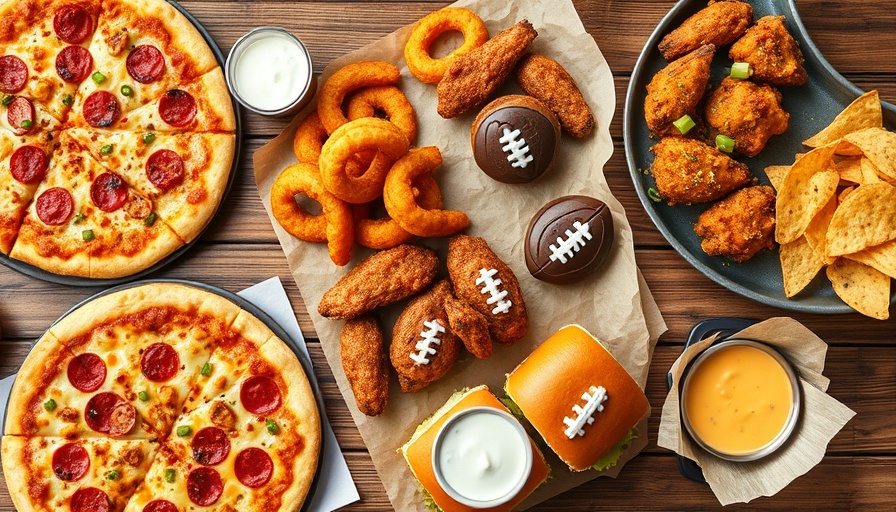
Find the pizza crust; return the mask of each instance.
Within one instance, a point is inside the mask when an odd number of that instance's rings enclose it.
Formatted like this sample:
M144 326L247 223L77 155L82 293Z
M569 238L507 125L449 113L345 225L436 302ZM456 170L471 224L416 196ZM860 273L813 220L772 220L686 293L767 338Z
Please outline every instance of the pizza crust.
M38 413L43 405L36 402L43 393L49 383L60 370L60 366L70 357L70 352L48 330L34 345L22 365L15 379L7 406L6 419L4 430L4 435L32 435L26 428L28 416ZM4 471L9 466L4 465Z

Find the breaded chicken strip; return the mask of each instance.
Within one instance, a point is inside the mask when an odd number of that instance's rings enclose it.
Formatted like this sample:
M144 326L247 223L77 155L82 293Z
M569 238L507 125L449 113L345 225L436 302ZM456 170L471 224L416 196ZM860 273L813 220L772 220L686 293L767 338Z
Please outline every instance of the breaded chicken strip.
M531 24L525 18L512 27L501 32L481 46L455 59L437 86L438 103L437 112L446 119L455 117L483 104L496 89L504 82L537 34Z
M661 136L675 134L679 134L673 123L686 114L696 118L698 105L706 90L710 75L710 68L715 50L715 45L706 45L671 63L654 75L647 87L647 93L644 106L646 122L651 131Z
M563 129L575 138L583 138L590 134L594 125L594 116L574 80L564 68L557 62L544 56L536 54L528 54L521 59L516 68L516 76L519 84L523 91L544 103L557 117Z
M322 296L317 311L324 317L338 319L353 318L373 309L387 305L415 294L424 289L435 277L439 259L433 250L414 245L404 244L394 248L378 252L364 260L347 274L338 280L336 284Z
M354 319L347 320L343 327L340 337L340 354L345 375L352 389L358 409L365 415L374 416L381 414L385 409L388 400L389 378L388 362L385 353L382 333L373 314L366 314Z
M716 148L707 145L701 141L677 136L664 138L650 149L656 156L651 168L659 194L671 205L678 203L698 203L716 200L732 191L749 183L753 178L748 166L733 159Z
M754 26L748 29L744 35L731 46L729 56L734 62L748 62L752 69L751 79L778 85L804 85L807 80L807 73L803 66L804 58L797 43L784 26L784 16L766 16L758 20Z
M489 358L492 353L493 347L486 318L463 301L450 297L445 300L445 307L451 329L461 340L468 351L479 359Z
M671 61L704 45L711 44L718 46L729 44L744 34L752 22L753 9L750 4L737 0L721 0L710 2L708 6L691 16L677 28L665 36L658 45L659 50L666 60Z
M789 114L781 108L782 94L772 86L752 82L748 80L739 80L728 77L724 79L720 85L709 94L705 107L705 119L708 124L723 134L735 140L735 150L747 156L752 157L760 153L772 136L784 133L788 128Z
M726 256L737 262L743 262L748 260L763 248L773 249L774 245L775 213L775 197L774 188L767 186L753 186L737 191L712 206L700 216L694 230L702 239L701 246L705 253L711 256Z

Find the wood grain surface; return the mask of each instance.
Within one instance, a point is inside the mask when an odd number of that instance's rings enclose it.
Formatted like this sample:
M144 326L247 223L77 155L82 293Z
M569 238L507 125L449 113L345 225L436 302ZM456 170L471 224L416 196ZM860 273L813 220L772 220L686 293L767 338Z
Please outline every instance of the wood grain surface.
M651 365L647 394L655 412L648 432L651 442L646 451L625 467L618 479L598 479L537 506L536 510L590 511L701 510L721 508L708 488L680 477L673 454L655 445L659 411L665 397L665 375L694 324L710 317L733 316L764 319L776 316L793 316L830 344L825 373L831 379L830 394L857 412L856 417L834 438L822 463L773 497L726 508L733 510L896 510L896 338L893 320L880 322L854 314L828 316L793 313L755 303L722 288L691 267L668 244L641 208L626 166L622 141L622 108L631 71L648 35L675 2L670 0L574 0L579 15L613 69L616 87L616 113L611 129L616 151L604 170L612 190L623 205L634 232L637 260L669 327L658 346ZM302 300L254 185L251 155L285 127L289 120L263 118L244 111L244 147L234 187L205 235L184 256L152 277L177 277L205 282L235 292L275 275L282 279L309 346L329 415L363 500L348 510L391 510L391 505L333 379ZM202 22L225 53L239 36L257 25L278 25L301 37L314 58L314 71L319 73L331 60L375 40L446 4L441 1L364 2L341 0L310 2L276 1L180 1ZM797 6L814 42L837 71L863 89L879 89L882 99L896 104L896 6L892 0L796 0ZM47 284L0 266L0 378L16 372L32 342L63 312L100 289ZM0 481L0 512L14 511L4 482Z

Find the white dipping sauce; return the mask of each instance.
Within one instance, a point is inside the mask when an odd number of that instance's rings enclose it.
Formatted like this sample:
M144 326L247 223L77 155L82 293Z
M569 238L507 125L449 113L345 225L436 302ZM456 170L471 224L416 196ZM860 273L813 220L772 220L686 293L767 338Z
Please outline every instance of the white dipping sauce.
M440 468L445 481L459 494L471 500L488 501L499 499L511 493L523 479L527 479L526 455L531 449L511 420L499 415L481 411L460 417L450 425L448 430L443 432L438 457Z
M261 110L274 111L288 107L300 97L308 86L310 74L309 59L304 49L287 36L273 32L267 32L248 44L241 52L233 70L233 81L237 92L243 101Z

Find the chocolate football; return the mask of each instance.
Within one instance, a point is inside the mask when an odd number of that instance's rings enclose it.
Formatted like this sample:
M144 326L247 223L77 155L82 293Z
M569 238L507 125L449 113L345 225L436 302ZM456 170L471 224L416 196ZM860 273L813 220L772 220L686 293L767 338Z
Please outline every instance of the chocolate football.
M587 196L571 195L553 200L540 209L530 221L526 235L524 252L528 270L537 279L554 284L567 284L579 281L586 275L604 264L613 244L614 230L611 211L604 202Z
M553 165L560 141L560 126L554 114L540 101L529 96L511 95L499 98L485 106L474 121L471 131L472 152L477 165L489 176L499 182L514 184L531 182L549 171Z

